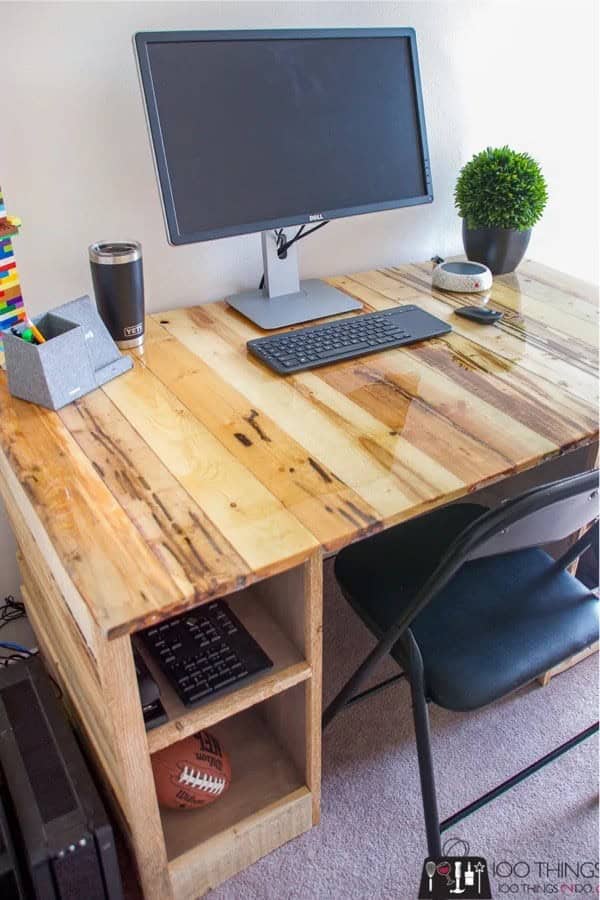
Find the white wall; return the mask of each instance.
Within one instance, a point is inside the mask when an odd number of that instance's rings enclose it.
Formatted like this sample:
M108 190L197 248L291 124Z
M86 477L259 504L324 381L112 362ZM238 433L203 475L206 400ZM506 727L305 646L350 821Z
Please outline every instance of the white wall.
M260 274L259 238L248 236L177 248L167 246L130 39L134 31L155 29L371 26L413 26L417 30L435 197L432 205L337 221L300 246L300 264L303 277L340 273L460 251L460 225L453 208L452 189L460 166L482 147L507 143L532 154L541 163L549 183L550 202L543 220L535 229L529 255L589 280L598 281L597 209L598 29L596 0L473 0L405 2L273 2L0 3L0 45L3 97L0 103L0 178L9 210L25 222L15 247L26 301L32 314L90 290L86 247L94 239L129 237L143 241L148 306L151 311L209 301L256 284ZM14 556L4 519L0 517L0 596L15 586Z

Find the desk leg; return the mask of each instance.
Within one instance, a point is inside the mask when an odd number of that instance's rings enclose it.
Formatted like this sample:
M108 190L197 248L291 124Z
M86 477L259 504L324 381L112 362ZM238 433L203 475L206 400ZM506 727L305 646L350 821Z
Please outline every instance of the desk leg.
M546 672L537 679L542 686L547 686L553 676L565 671L584 659L594 654L598 651L599 645L597 641L596 643L577 654L565 660ZM598 467L599 457L599 446L597 441L590 445L584 458L582 471L586 471L590 469ZM578 559L567 568L571 574L576 575L579 563ZM581 531L572 536L571 543L575 542L584 531Z
M308 783L313 797L313 826L320 823L321 784L322 696L322 642L323 620L323 560L320 553L313 556L306 566L306 611L305 638L308 649L308 657L313 673L308 688L306 700L307 705L306 714L307 730L306 734L308 763L307 770Z
M165 847L153 778L134 665L130 638L126 636L103 643L99 655L99 672L107 709L113 728L115 757L120 771L121 793L120 800L129 830L129 837L137 863L145 900L172 900L172 892Z

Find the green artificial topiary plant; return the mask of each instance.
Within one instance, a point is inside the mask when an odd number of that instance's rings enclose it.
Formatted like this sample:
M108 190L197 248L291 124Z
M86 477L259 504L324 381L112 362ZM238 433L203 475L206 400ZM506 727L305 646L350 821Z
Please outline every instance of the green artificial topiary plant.
M477 154L461 169L455 189L455 204L468 229L487 228L517 229L523 231L530 229L541 217L547 201L547 186L539 165L528 153L519 153L505 146L500 148L488 148Z

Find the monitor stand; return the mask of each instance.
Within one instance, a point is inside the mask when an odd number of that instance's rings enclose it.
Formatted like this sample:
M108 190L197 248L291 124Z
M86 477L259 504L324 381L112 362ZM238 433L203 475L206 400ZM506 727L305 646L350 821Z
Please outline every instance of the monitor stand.
M287 259L279 259L274 231L261 232L263 262L265 279L264 288L233 295L227 299L228 304L263 329L270 330L361 309L362 303L320 280L315 279L299 282L296 244L287 249Z

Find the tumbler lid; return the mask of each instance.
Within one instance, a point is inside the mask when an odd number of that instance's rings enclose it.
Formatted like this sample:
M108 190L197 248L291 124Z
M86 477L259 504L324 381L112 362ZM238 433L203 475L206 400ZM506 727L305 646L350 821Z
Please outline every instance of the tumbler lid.
M110 265L128 263L141 259L142 255L141 243L134 241L99 241L89 245L89 255L90 261L101 264Z

